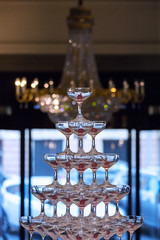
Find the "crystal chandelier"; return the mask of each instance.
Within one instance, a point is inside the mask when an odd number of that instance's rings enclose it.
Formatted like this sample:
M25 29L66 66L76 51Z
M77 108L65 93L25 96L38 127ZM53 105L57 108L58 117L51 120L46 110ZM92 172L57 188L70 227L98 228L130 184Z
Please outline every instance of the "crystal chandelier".
M17 101L22 103L31 102L38 104L42 112L47 112L51 121L55 122L58 120L68 120L68 116L75 118L75 101L71 101L65 94L67 87L89 87L93 90L93 95L83 108L83 113L86 118L91 118L94 120L99 120L104 119L108 122L110 119L113 112L117 111L125 104L132 102L137 103L142 102L145 96L144 83L143 81L139 82L136 80L134 89L130 89L129 85L126 80L123 83L122 89L117 89L113 81L109 81L107 89L102 88L98 75L94 56L92 40L92 29L94 20L91 14L91 10L83 6L83 1L79 0L78 2L78 6L70 9L70 13L67 18L67 22L69 30L69 37L65 62L61 81L58 88L54 88L54 84L53 80L49 80L49 82L44 84L44 88L39 90L38 86L39 80L35 78L31 85L31 88L27 88L27 78L18 79L18 77L15 82L16 88L16 95Z

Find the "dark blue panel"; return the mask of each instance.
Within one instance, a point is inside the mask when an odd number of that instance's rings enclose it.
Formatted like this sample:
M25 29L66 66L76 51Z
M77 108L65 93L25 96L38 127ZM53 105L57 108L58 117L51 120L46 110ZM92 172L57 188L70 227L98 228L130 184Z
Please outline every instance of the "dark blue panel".
M55 153L62 152L62 140L37 140L33 142L33 153L32 160L33 162L32 166L32 170L33 176L53 176L53 169L45 162L43 158L44 154L49 153Z

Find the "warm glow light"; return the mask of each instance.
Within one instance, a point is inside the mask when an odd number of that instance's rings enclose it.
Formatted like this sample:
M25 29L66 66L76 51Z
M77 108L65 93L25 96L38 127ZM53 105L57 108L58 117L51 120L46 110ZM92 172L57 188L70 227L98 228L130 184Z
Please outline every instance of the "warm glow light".
M35 88L36 86L37 85L33 82L31 85L31 88Z
M46 103L42 102L40 104L42 107L46 105L44 104Z
M22 87L24 87L25 86L27 82L23 81L20 83L21 88Z
M48 82L47 84L46 82L44 85L44 88L48 88L49 86Z
M114 93L117 91L115 87L113 87L112 89L111 87L111 92Z
M49 85L53 85L54 83L51 79L49 82Z
M143 86L145 85L143 81L141 81L140 84L140 86L144 87Z
M59 105L59 101L60 100L56 99L54 101L53 99L53 104L58 105Z
M54 107L55 110L58 110L59 108L58 104L57 106L56 104Z
M22 78L21 85L24 86L28 83L27 82L26 78Z
M51 99L49 97L46 101L46 103L48 106L51 102Z
M35 79L33 83L35 84L36 87L39 83L40 82L36 79L36 81Z
M35 76L31 82L31 86L27 88L28 83L27 82L28 79L24 76L23 78L16 78L15 84L16 100L22 103L27 103L34 100L34 105L38 107L42 112L53 113L50 117L51 121L55 122L59 119L68 120L69 115L75 114L77 102L66 95L64 90L79 87L88 87L93 91L93 95L84 105L84 114L87 118L91 118L94 120L101 120L106 117L106 121L110 121L112 112L116 112L123 108L130 102L140 103L144 100L145 94L145 84L142 79L134 82L134 89L130 89L127 79L122 80L123 86L120 90L111 77L107 80L108 88L103 88L100 82L94 59L94 54L91 41L91 30L93 23L93 18L89 9L79 8L70 10L70 14L67 19L67 24L69 28L69 36L65 64L63 70L62 78L59 86L56 88L53 76L50 76L48 80L46 79L43 83ZM83 0L79 0L79 4L83 2ZM86 31L78 31L82 28Z
M123 138L122 140L121 138L118 143L118 146L121 147L123 146L124 142Z
M39 97L36 97L35 100L35 102L39 102Z
M20 79L16 79L15 84L16 86L20 86L21 82L20 83Z

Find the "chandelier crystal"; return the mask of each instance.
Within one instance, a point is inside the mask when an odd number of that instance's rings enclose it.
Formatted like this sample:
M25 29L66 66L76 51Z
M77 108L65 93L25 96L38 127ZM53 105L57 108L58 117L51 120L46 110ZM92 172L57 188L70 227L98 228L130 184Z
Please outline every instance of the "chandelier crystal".
M16 87L16 97L19 102L28 102L32 101L39 105L41 112L47 112L49 117L52 122L68 120L69 116L74 118L76 113L75 102L70 100L65 94L67 87L90 87L93 92L92 97L87 102L83 108L83 113L86 118L91 118L94 120L100 120L104 119L108 122L110 119L113 112L117 111L125 104L131 102L138 103L143 101L145 96L144 83L143 81L134 83L135 87L134 89L130 89L126 80L123 81L122 89L117 89L113 81L109 80L107 89L102 88L98 74L93 48L92 37L92 31L94 19L89 8L82 6L82 1L79 1L79 6L70 9L70 13L67 19L67 23L69 30L69 36L65 62L62 77L59 86L55 89L53 80L49 80L49 82L44 84L44 89L38 89L38 79L34 79L33 83L31 84L31 88L27 88L27 81L25 77L21 79L17 78L15 83Z

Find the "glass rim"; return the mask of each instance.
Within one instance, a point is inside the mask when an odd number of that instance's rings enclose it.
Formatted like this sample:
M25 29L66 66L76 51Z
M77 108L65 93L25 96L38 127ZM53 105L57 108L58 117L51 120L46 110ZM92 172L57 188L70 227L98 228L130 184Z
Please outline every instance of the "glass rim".
M89 87L69 87L71 88L67 88L67 92L73 91L74 90L78 91L82 90L86 89L84 90L88 90L92 92L93 90Z

